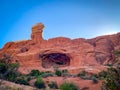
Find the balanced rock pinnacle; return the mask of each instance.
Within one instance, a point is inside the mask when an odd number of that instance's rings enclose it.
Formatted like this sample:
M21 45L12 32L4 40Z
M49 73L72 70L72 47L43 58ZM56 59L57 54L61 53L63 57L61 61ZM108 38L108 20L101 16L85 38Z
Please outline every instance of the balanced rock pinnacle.
M36 25L32 27L32 32L31 37L34 42L39 42L43 40L42 33L43 33L44 25L41 23L40 23L36 24Z

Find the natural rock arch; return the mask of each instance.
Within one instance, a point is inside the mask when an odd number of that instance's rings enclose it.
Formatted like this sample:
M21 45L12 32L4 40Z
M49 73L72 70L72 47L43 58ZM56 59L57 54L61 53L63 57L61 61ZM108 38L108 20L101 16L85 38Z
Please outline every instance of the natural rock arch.
M69 66L70 64L70 58L71 60L70 56L64 53L60 53L56 52L58 53L52 53L44 54L40 55L40 57L42 60L42 67L45 68L56 67L60 67Z

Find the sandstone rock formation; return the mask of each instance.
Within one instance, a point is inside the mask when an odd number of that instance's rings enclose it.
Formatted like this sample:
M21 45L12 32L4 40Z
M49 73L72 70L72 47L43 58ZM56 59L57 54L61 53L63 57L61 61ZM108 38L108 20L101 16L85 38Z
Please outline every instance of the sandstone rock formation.
M43 40L42 35L44 27L45 26L41 23L38 23L38 24L32 27L32 33L31 37L32 41L37 42L39 42Z
M32 27L32 29L31 40L20 41L16 42L8 42L0 51L0 58L2 58L4 54L9 54L11 57L13 62L14 62L18 61L20 64L20 68L19 70L24 73L26 73L33 69L46 70L52 70L57 67L58 67L61 69L65 69L65 68L71 71L72 72L78 72L81 68L85 68L90 70L97 69L93 67L97 66L98 67L97 70L99 70L104 64L111 63L114 61L115 56L114 54L115 50L120 50L120 33L112 35L110 35L102 36L91 39L82 39L84 38L73 39L62 37L53 38L48 40L44 40L44 39L42 36L44 25L41 23L39 23Z

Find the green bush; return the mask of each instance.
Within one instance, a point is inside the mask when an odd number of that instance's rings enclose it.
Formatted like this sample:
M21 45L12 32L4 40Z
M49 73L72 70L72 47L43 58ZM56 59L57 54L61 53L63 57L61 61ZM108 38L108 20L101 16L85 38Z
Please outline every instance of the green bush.
M17 70L19 66L19 64L17 63L7 63L10 61L3 59L1 60L0 61L0 78L3 79L11 81L15 81L15 77L16 78L18 73ZM7 62L6 63L6 61L7 61Z
M55 73L57 76L61 76L62 74L62 72L60 70L56 69Z
M11 65L10 63L8 68L12 70L13 70L17 68L19 68L19 64L17 63L11 63Z
M0 73L3 74L7 71L7 67L5 63L0 63Z
M29 85L29 84L26 80L22 79L17 79L16 83L18 84Z
M98 77L101 79L103 79L107 77L108 73L106 71L102 71L98 73Z
M25 76L21 76L17 78L15 83L26 85L29 85L29 82L27 81Z
M34 79L34 78L30 76L26 76L27 79L26 79L28 82L33 79Z
M73 83L68 83L67 82L63 83L60 87L60 90L79 90L78 86L77 86Z
M32 70L29 75L33 76L37 76L36 77L42 74L41 73L39 70Z
M53 89L58 89L58 86L56 82L52 82L48 84L49 87Z
M18 75L18 73L14 71L11 71L5 76L6 80L10 81L15 82Z
M34 86L40 89L43 88L45 88L45 84L41 77L37 77L37 80L35 81Z

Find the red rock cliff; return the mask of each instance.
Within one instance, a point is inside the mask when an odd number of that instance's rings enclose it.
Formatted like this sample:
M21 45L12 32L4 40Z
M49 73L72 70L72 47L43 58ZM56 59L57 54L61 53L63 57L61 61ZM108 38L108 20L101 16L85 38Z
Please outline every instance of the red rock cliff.
M93 67L97 66L99 67L97 70L103 65L107 63L110 63L114 61L114 51L116 50L120 50L120 33L112 35L110 35L102 36L91 39L82 39L84 38L72 39L72 40L68 38L62 37L53 38L48 40L44 40L42 36L44 26L42 23L38 23L38 24L32 27L32 29L31 40L22 41L16 42L10 42L5 45L0 51L0 57L3 58L1 57L5 54L9 54L12 58L12 60L13 62L18 61L20 64L20 71L26 73L24 72L28 72L33 69L46 70L53 70L53 68L57 67L65 69L65 68L71 70L71 72L77 72L81 69L79 68L84 68L88 69L87 66L90 66L89 69L93 70Z

